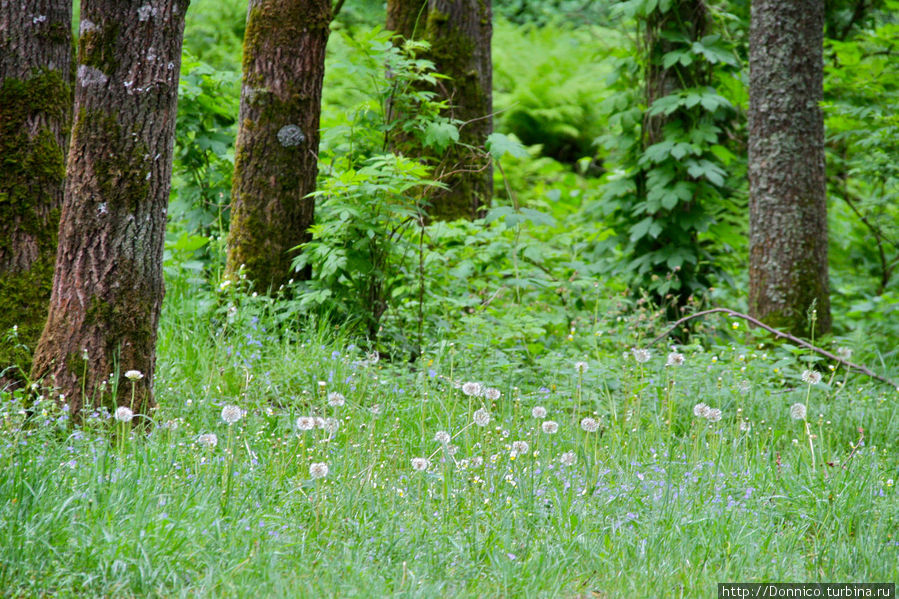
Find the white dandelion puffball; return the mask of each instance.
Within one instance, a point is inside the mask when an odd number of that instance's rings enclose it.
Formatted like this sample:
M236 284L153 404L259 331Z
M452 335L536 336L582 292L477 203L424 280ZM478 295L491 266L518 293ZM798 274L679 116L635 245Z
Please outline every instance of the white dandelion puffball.
M847 347L839 347L837 350L837 356L842 359L847 361L851 359L852 355L852 349Z
M320 427L324 430L329 434L333 435L338 431L340 422L334 418L326 418L321 421ZM319 424L317 420L316 424Z
M561 463L566 466L572 466L576 461L576 454L572 451L568 451L570 452L563 453L560 458Z
M678 366L683 365L685 361L685 357L683 354L676 352L672 352L668 354L666 366Z
M739 430L746 433L750 432L752 427L750 422L747 420L742 420L739 426Z
M589 364L583 361L575 362L575 372L581 374L586 373L589 369Z
M722 416L722 411L716 408L712 408L708 410L706 417L710 422L717 422L721 420Z
M473 419L476 425L480 427L485 427L491 421L491 416L489 412L485 409L482 408L475 411L473 415Z
M638 363L642 364L648 362L651 358L651 353L649 350L636 348L632 350L632 354L634 358Z
M333 407L339 407L345 405L345 397L341 393L335 392L330 392L327 397L329 405Z
M411 458L411 465L414 471L423 471L427 470L430 465L429 459L421 457Z
M501 393L499 389L493 388L487 388L484 393L485 398L492 401L499 399L501 397Z
M805 420L807 413L807 409L805 405L801 403L796 403L791 406L790 410L790 414L793 419L798 420Z
M582 429L586 432L590 433L598 431L599 426L599 422L595 419L591 417L586 417L581 420L580 425Z
M536 406L531 410L531 414L533 418L540 419L544 419L547 415L547 411L544 407L540 406Z
M121 406L116 409L114 416L115 420L125 423L129 422L133 419L134 415L132 410L128 407L125 406Z
M329 471L329 467L327 463L321 462L310 464L309 471L310 475L313 479L317 479L322 478L328 475Z
M244 415L244 411L237 406L231 405L227 405L222 409L221 416L222 420L230 426L240 420Z
M814 385L820 383L822 379L822 375L818 372L814 370L805 370L802 375L802 381L810 385Z
M541 425L542 431L547 434L554 434L558 431L559 427L558 423L549 419L548 421L544 421Z
M698 403L693 407L693 412L694 416L698 417L703 418L707 417L710 409L708 405L704 403Z
M197 442L201 445L205 447L210 449L215 448L218 442L217 434L211 433L205 433L207 434L202 434L197 437Z
M749 393L751 389L751 385L749 381L744 379L739 382L737 387L739 392L744 395Z
M301 431L308 431L314 429L316 424L314 417L310 416L299 416L296 421L296 428Z
M518 455L522 455L528 453L529 449L529 445L527 441L520 440L514 441L511 445L512 450Z
M124 373L124 377L132 381L136 381L142 379L144 375L138 370L129 370Z
M467 396L480 396L482 392L482 388L480 383L474 382L467 382L462 385L462 392Z
M451 437L449 433L445 431L439 431L435 433L434 440L442 444L446 445L451 441Z

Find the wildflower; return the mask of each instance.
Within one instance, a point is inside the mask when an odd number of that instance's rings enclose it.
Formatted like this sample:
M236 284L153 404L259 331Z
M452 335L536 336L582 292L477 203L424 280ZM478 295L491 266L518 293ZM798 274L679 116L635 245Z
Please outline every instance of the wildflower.
M581 420L580 425L582 429L586 432L590 433L598 431L599 426L599 422L595 419L590 417L586 417Z
M541 427L544 433L549 434L555 434L558 430L559 426L557 422L549 420L542 423Z
M462 392L467 396L480 396L482 392L482 388L480 383L474 382L467 382L462 385Z
M132 410L128 407L124 406L119 406L114 414L115 420L125 423L130 422L133 418L134 415Z
M814 385L820 383L823 376L818 372L814 370L805 370L802 375L802 381L810 385Z
M852 353L852 349L847 347L839 347L837 350L837 356L842 359L847 361L851 359Z
M632 350L633 357L636 361L641 364L648 362L651 358L651 354L649 350L636 348Z
M722 412L720 409L712 408L708 410L706 417L710 422L717 422L721 420L722 416Z
M806 406L801 403L796 403L791 406L790 411L791 417L795 420L803 420L806 418L807 410Z
M230 426L240 420L244 415L244 411L238 407L233 405L227 405L222 409L221 416L222 420Z
M501 397L501 393L499 389L493 388L487 388L484 393L484 396L489 400L493 401L498 399Z
M333 407L339 407L345 405L345 397L341 393L335 392L330 392L327 397L329 405Z
M429 459L421 457L411 458L411 463L413 470L418 471L423 471L427 470L430 465Z
M537 406L532 409L531 413L532 417L538 419L542 419L546 417L547 411L543 406Z
M703 418L707 417L710 409L708 405L704 403L699 403L694 406L693 411L694 416L698 417Z
M575 371L580 374L583 374L587 372L589 368L589 364L583 361L575 362Z
M434 440L442 444L446 445L451 441L451 437L449 433L445 431L439 431L435 433Z
M487 425L490 421L491 417L490 413L485 409L481 408L474 412L473 419L476 425L483 427Z
M136 381L142 379L144 375L140 371L136 370L129 370L124 373L124 377L132 381Z
M470 463L472 468L476 468L480 467L483 463L483 457L479 456L475 456L470 459Z
M732 329L734 330L738 330L740 326L740 323L737 321L733 321L731 324Z
M892 478L888 478L885 483L887 487L893 487L894 485L895 484L893 479Z
M308 431L314 429L316 424L314 417L308 416L299 416L296 421L296 428L301 431Z
M207 434L202 434L197 437L197 442L201 445L210 449L215 448L218 442L217 434L212 433L205 433Z
M320 462L310 464L309 471L311 477L315 479L323 478L328 475L329 471L329 467L327 463Z
M520 440L514 441L511 445L512 451L519 455L526 454L529 450L529 445L527 441Z
M576 459L576 454L572 451L568 451L570 452L563 453L561 457L560 456L560 461L563 465L567 466L571 466L575 463Z
M685 357L683 354L676 352L672 352L667 356L666 366L678 366L682 365L685 361Z

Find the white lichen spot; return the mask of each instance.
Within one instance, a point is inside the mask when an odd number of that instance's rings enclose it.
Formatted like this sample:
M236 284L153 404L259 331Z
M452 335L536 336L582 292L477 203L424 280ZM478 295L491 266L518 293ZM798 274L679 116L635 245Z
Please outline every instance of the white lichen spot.
M32 23L36 25L42 23L46 22L48 18L46 15L37 15L32 19Z
M80 35L82 36L86 33L91 32L96 30L97 28L96 24L91 21L87 19L83 19L80 24Z
M100 203L98 206L98 214L104 214L108 213L108 209L106 203Z
M167 65L167 69L170 70L174 70L174 64L173 62L169 62Z
M82 86L97 85L105 85L109 78L100 70L86 65L80 65L78 69L78 78Z
M299 126L293 124L289 124L280 129L277 134L277 138L283 147L294 147L298 146L306 140L305 136Z
M143 4L138 10L138 17L141 22L147 21L152 17L156 16L157 12L156 8L155 8L149 4Z
M150 47L147 52L146 59L151 62L156 60L157 55L155 51L155 48L151 47Z

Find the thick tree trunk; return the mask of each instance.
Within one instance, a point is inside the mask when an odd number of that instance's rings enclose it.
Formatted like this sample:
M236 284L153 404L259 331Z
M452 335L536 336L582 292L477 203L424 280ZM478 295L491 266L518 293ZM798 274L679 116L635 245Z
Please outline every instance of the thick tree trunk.
M492 36L492 0L387 0L387 28L407 39L420 39L429 42L431 47L426 57L434 62L437 72L449 76L450 80L440 80L434 91L449 104L446 116L465 122L460 131L460 144L451 146L439 162L435 176L449 187L445 190L436 190L429 198L428 217L437 220L448 220L460 218L475 218L484 213L492 198L493 176L490 160L483 150L487 138L493 131L491 40ZM415 148L400 148L410 152Z
M25 4L8 0L0 0L0 390L21 384L30 370L32 353L45 322L52 283L65 174L65 161L72 106L71 77L72 73L71 0L38 0ZM16 334L7 334L15 326Z
M310 239L308 229L313 223L314 200L305 196L315 190L318 163L319 127L325 55L331 17L330 0L250 0L244 45L242 90L231 207L231 218L227 270L234 277L242 266L247 277L261 293L276 288L291 278L292 249Z
M75 118L67 165L67 177L49 315L35 355L32 376L58 388L75 414L84 406L128 405L143 413L153 405L152 387L158 321L164 292L162 262L167 207L171 175L182 36L188 0L82 0L75 98ZM121 376L128 370L139 370L145 376L133 386ZM116 390L114 398L101 392ZM119 377L109 381L110 372Z
M750 282L749 303L751 315L767 323L799 335L810 334L805 312L816 301L817 315L816 333L826 333L831 326L828 273L825 168L823 118L819 105L822 96L824 5L818 0L754 0L752 7L750 41L749 175L750 185Z

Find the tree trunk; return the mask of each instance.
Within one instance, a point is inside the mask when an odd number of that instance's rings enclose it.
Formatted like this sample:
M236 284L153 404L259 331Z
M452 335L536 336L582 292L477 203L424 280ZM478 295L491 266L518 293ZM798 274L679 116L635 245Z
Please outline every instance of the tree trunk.
M492 36L492 0L387 0L387 28L407 39L420 39L429 42L431 46L425 57L434 62L436 71L451 78L438 81L434 90L439 98L447 101L448 107L445 116L462 121L459 143L450 147L437 165L435 176L449 187L445 190L435 190L429 197L428 217L435 220L471 219L482 215L492 199L493 177L491 162L483 149L487 138L493 131L491 40ZM422 151L411 147L404 148L407 152Z
M330 0L250 0L243 54L243 79L233 185L227 271L233 278L241 268L260 293L275 289L292 278L291 249L310 240L308 229L313 223L314 200L305 196L314 191L317 176L320 114L325 55L331 17Z
M831 326L828 273L825 168L823 118L819 105L822 96L824 5L818 0L754 0L752 5L750 39L749 177L750 185L750 282L749 303L751 315L771 325L801 336L811 334L805 314L814 302L817 310L816 333L827 333Z
M72 106L71 77L72 73L71 0L35 0L26 5L10 0L0 0L0 390L21 384L30 370L32 353L45 322L52 283L65 175L65 161ZM7 334L15 326L17 334Z
M189 0L82 0L74 120L67 165L67 178L59 234L59 244L49 315L35 355L32 375L62 392L74 414L84 406L127 405L144 414L153 404L152 386L158 321L164 292L162 258L173 154L174 132L184 18ZM121 376L128 370L138 370L145 376L133 385Z

